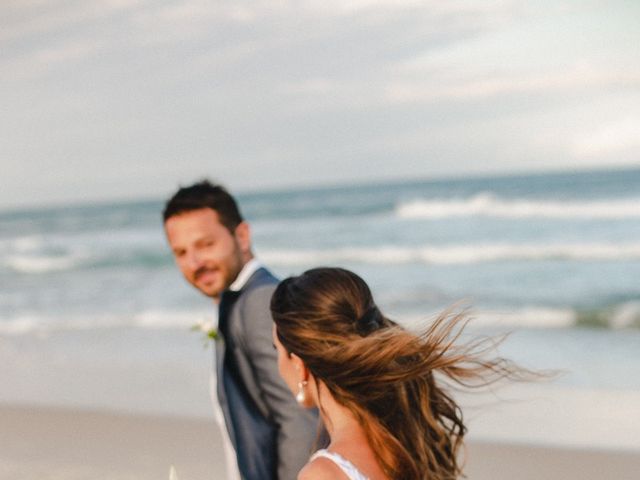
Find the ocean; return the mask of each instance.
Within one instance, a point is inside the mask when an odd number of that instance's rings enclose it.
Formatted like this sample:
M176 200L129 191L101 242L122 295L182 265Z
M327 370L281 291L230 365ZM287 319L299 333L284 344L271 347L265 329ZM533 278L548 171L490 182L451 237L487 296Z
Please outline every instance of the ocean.
M441 180L423 180L243 193L236 195L252 230L255 254L281 278L317 266L341 266L354 270L368 281L384 313L412 328L424 325L440 310L455 305L469 310L471 334L510 334L499 352L530 368L562 370L553 387L614 393L640 391L640 169ZM206 369L192 364L208 364L198 334L189 330L194 323L214 319L212 304L182 280L166 244L161 217L163 198L136 202L46 207L0 212L0 357L4 366L0 367L0 402L71 404L96 407L203 413L208 410L208 399L190 400L190 387L200 384ZM138 389L110 387L120 371L134 377ZM174 389L166 383L170 371ZM69 368L80 377L64 373Z

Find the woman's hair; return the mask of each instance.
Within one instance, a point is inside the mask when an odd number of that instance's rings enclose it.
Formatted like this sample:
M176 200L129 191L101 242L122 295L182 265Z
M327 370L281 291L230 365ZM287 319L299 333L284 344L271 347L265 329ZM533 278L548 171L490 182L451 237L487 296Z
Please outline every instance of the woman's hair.
M523 372L503 359L482 359L489 347L483 340L460 346L454 344L466 322L465 315L443 314L422 334L411 333L384 316L376 306L368 285L356 274L340 268L316 268L281 282L272 296L271 309L279 340L288 352L299 356L316 379L324 383L337 402L350 410L364 430L382 469L389 478L408 480L424 479L441 480L457 478L461 471L458 455L466 430L460 408L446 390L447 380L468 387L483 386L505 377L516 378Z

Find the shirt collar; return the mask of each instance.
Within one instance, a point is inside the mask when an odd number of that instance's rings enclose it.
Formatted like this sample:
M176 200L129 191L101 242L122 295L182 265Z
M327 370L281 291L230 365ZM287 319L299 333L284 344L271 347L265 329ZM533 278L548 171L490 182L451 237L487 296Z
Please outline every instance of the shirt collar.
M228 289L232 291L240 291L246 284L250 278L262 265L255 257L248 262L244 266L236 278L234 282L230 285Z

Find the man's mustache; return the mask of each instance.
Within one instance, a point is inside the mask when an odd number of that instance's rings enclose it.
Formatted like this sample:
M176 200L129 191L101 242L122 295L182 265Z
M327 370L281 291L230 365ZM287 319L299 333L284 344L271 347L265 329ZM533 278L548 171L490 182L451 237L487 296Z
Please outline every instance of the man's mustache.
M216 269L211 268L207 267L199 267L194 273L194 279L197 280L203 275L207 273L214 272Z

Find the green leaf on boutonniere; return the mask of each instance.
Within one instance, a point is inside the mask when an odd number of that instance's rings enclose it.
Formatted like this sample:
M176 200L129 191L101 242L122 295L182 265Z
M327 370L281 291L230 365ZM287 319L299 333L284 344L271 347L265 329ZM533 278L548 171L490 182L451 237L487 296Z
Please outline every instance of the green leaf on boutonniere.
M203 333L203 341L205 348L209 344L211 340L215 340L218 338L218 334L217 329L213 326L213 322L201 321L192 326L190 330Z

